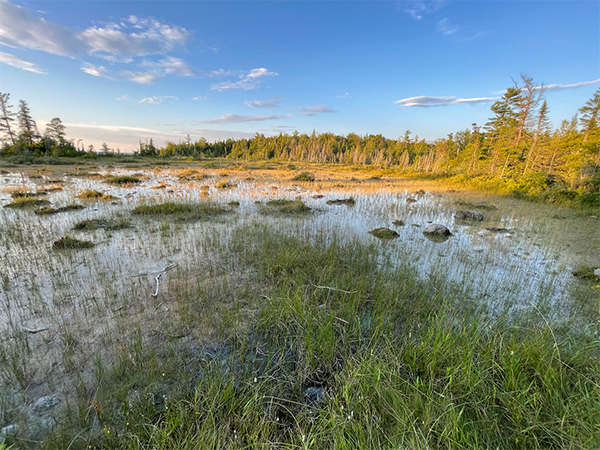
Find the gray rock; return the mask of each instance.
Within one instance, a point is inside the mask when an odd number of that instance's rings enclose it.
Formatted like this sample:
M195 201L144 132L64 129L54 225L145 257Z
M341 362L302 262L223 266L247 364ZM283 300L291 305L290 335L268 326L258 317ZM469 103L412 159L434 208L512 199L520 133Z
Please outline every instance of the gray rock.
M434 235L441 236L449 236L452 234L448 228L443 225L439 224L429 224L423 231L424 234Z
M480 211L468 210L460 210L456 212L455 217L456 219L461 220L478 221L482 221L484 217L483 213L479 212Z
M594 271L594 275L598 277L600 277L600 268L596 268Z
M308 387L304 392L304 399L307 404L314 406L318 406L325 401L326 397L326 392L324 388L316 387Z
M45 413L56 406L61 402L61 399L55 397L49 396L45 396L38 399L32 406L32 412L39 414Z
M19 424L11 424L0 429L0 443L2 443L7 437L16 436L18 432L19 428Z

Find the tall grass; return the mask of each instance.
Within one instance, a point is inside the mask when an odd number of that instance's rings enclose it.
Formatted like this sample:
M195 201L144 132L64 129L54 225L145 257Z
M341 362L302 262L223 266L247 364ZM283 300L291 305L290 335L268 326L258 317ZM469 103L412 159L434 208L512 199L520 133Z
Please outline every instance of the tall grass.
M310 243L257 225L234 229L231 243L216 250L214 268L193 284L188 273L170 284L169 306L175 314L148 329L137 329L115 348L110 365L97 359L95 380L81 379L66 419L44 443L45 448L197 449L202 448L327 449L532 448L598 448L600 441L600 342L573 334L561 333L535 308L525 315L492 321L482 309L470 305L447 285L435 285L419 279L415 270L407 265L390 265L377 246L323 236ZM307 388L320 391L319 401L308 400Z

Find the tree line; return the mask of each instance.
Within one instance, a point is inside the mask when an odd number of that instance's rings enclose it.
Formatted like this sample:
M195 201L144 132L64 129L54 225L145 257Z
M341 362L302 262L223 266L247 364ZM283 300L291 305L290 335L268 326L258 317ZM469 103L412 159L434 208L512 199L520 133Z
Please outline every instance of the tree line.
M189 137L179 142L168 142L162 147L156 147L151 139L139 146L137 156L171 158L184 157L198 159L217 157L237 159L365 165L392 167L414 173L451 175L455 174L499 180L515 180L532 183L540 188L556 185L571 191L597 193L600 189L600 89L583 105L572 119L563 121L558 128L553 129L548 118L549 107L545 98L545 86L536 84L528 75L521 75L491 107L491 116L484 126L473 125L467 129L450 134L433 142L427 142L407 131L399 139L389 139L379 134L358 135L354 133L339 135L328 133L263 135L258 132L251 138L209 142L202 138L194 142ZM8 94L1 94L1 106L0 131L4 131L5 141L0 153L6 155L27 151L62 156L76 156L84 152L65 139L64 126L57 117L48 124L44 135L40 137L25 101L21 101L17 117L18 133L8 110Z

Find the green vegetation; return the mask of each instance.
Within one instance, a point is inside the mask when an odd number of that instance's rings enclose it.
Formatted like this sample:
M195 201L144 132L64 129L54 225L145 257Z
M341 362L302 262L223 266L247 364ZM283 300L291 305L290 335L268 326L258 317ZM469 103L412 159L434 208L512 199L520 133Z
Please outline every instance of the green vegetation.
M4 206L8 208L21 209L26 209L46 206L50 204L49 200L41 199L34 197L27 196L23 197L18 197L11 203Z
M108 201L118 200L119 198L115 196L97 191L93 190L86 190L76 196L77 198L85 200Z
M85 206L78 204L69 204L62 207L55 208L48 206L35 210L35 214L40 215L50 215L58 213L78 210L85 209Z
M135 215L155 217L171 217L181 221L205 220L222 214L228 211L217 203L205 201L193 203L181 203L167 202L158 204L146 205L141 205L135 208L131 213Z
M389 239L394 239L400 236L399 235L396 231L395 231L385 227L380 227L382 228L377 228L370 231L368 232L377 238L386 240Z
M311 208L306 205L301 199L290 200L286 199L277 199L273 200L267 201L265 205L262 205L261 212L265 214L286 215L302 215L311 212Z
M97 379L92 390L83 379L65 419L44 442L44 448L87 448L168 449L229 448L370 449L393 448L511 448L515 449L596 448L600 445L600 343L576 335L562 336L537 309L513 318L490 319L484 310L470 306L448 288L419 280L413 270L382 263L376 247L353 241L341 245L337 239L319 239L311 244L261 227L236 229L231 246L220 256L238 262L232 267L237 274L252 273L247 282L186 284L169 303L178 314L161 333L136 329L115 348L114 363L110 368L97 361Z
M131 223L128 219L120 218L118 219L89 219L83 220L78 222L74 225L73 230L87 230L104 229L108 231L112 231L119 230L131 227Z
M315 176L313 173L304 171L298 174L291 179L295 181L314 182L315 180Z
M73 238L69 236L65 236L53 242L52 248L57 249L86 249L94 247L94 243L90 241L80 240Z
M121 175L123 176L109 176L105 177L105 182L110 184L121 185L129 185L136 184L141 182L141 179L139 177L135 176Z
M600 270L600 268L596 268L587 266L579 266L573 273L573 275L579 278L595 282L600 282L600 275L596 275L596 271Z
M350 198L328 200L326 203L330 205L342 205L342 204L346 205L351 206L355 205L356 201L353 197L348 197Z

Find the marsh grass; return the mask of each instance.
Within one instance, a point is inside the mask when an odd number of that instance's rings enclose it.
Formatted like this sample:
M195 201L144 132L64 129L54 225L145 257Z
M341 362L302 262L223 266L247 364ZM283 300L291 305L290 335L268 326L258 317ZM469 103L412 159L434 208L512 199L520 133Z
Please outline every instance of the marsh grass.
M124 186L125 185L132 185L140 183L143 180L138 176L122 175L116 176L109 176L105 177L104 181L109 184Z
M595 272L598 268L583 265L578 267L573 273L573 275L579 278L595 282L600 282L600 276L595 274Z
M29 209L39 207L43 207L48 205L51 203L47 200L38 198L39 197L31 197L28 196L24 197L19 197L15 199L12 203L5 205L6 208L21 209Z
M267 201L263 206L262 204L260 210L262 214L281 215L302 215L310 213L313 210L305 204L301 199L290 200L286 199L276 199Z
M295 181L314 182L316 178L315 179L315 174L311 172L303 171L292 178L293 181Z
M537 309L515 321L488 319L484 310L468 305L449 288L418 280L414 269L383 264L378 246L318 238L312 243L259 226L236 229L226 255L236 273L251 273L245 281L180 286L171 306L181 313L168 333L137 329L115 349L114 364L105 367L99 360L97 382L78 389L78 401L69 408L67 418L44 443L45 448L122 448L133 449L262 448L268 449L497 448L534 449L561 448L596 448L600 443L600 343L588 338L559 336ZM321 389L324 394L318 403L307 401L307 388ZM202 324L214 323L218 334L208 336Z
M85 209L85 206L78 204L69 204L65 206L61 207L54 208L49 206L34 210L35 214L40 215L50 215L65 212L80 210Z
M36 192L32 192L20 189L15 189L17 190L11 190L10 194L13 199L32 198L36 198L40 195L43 195L43 193Z
M94 190L89 189L84 191L77 195L77 198L85 200L106 201L112 201L117 200L120 198L109 194Z
M118 218L104 219L98 218L100 219L86 219L78 222L73 226L73 230L79 231L83 230L87 230L104 229L108 231L114 231L133 227L130 221L124 218Z
M356 200L352 197L348 197L350 198L328 200L326 203L330 205L345 205L352 206L356 204Z
M182 203L168 202L156 204L141 205L132 210L133 215L153 217L170 217L180 221L204 220L227 213L227 209L215 202L202 201L193 203Z
M94 243L90 241L76 239L69 236L65 236L55 241L54 240L52 247L57 250L72 249L88 249L94 247Z

